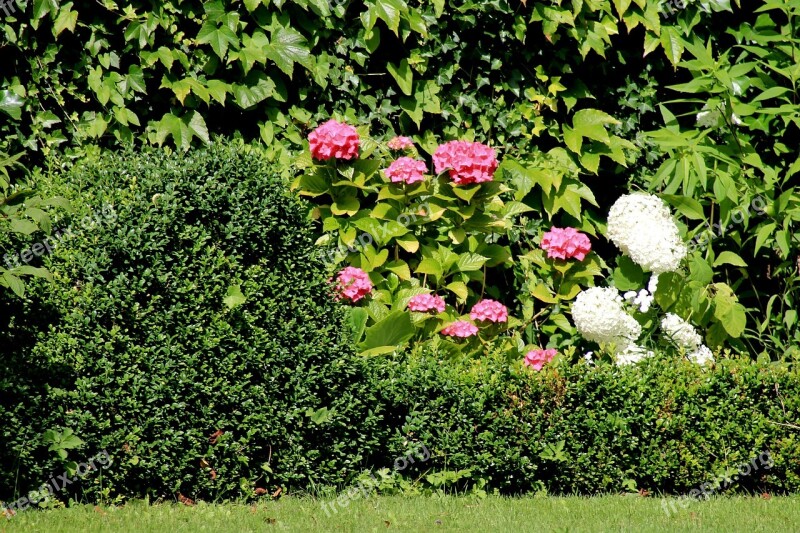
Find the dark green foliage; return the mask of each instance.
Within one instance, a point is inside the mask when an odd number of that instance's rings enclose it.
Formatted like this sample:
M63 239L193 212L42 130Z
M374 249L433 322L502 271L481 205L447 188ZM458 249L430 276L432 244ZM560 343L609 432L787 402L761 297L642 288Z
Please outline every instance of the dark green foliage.
M682 494L758 456L762 452L769 452L776 466L770 469L762 468L731 485L727 490L790 492L800 490L800 381L797 370L779 364L757 365L745 359L724 360L711 370L661 355L633 367L597 366L559 364L537 372L509 366L506 360L487 358L480 361L442 362L435 352L392 363L382 387L393 424L399 425L393 444L399 448L407 438L426 443L433 458L420 467L424 470L472 470L461 486L487 481L485 489L498 489L504 493L522 493L544 489L553 493L597 493L644 489L650 491Z
M12 314L29 322L3 320L0 362L0 416L2 420L0 495L11 496L14 487L32 489L63 468L43 447L40 436L48 428L71 427L87 445L70 453L70 460L82 461L107 448L114 465L74 485L89 495L110 494L220 498L249 494L258 486L272 490L281 485L295 489L340 482L363 463L380 440L380 418L363 359L355 357L341 329L342 309L330 298L321 264L311 259L313 244L303 206L287 193L270 160L233 144L175 156L161 151L112 153L56 177L53 189L72 188L76 212L61 224L74 230L44 261L56 281L31 283L31 298ZM80 224L85 214L97 214L94 223Z

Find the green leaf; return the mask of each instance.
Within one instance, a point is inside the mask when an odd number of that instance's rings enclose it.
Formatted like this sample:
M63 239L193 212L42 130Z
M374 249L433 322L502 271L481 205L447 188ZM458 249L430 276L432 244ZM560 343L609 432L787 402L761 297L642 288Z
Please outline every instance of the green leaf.
M406 251L410 253L416 253L419 248L419 242L415 236L411 234L407 234L396 238L396 243Z
M405 261L399 260L386 263L384 266L385 269L390 271L396 274L401 280L406 281L411 280L411 274L410 269L408 265ZM388 250L384 249L382 251L388 254Z
M580 154L582 146L583 138L575 129L571 128L563 123L562 128L564 141L568 148L576 154Z
M298 63L310 70L313 68L313 61L309 49L306 45L306 40L302 34L291 28L281 27L272 32L270 42L267 48L267 57L273 61L281 70L291 78L293 72L294 64Z
M235 285L228 288L227 295L223 300L224 305L230 310L243 304L246 302L246 298L243 294L239 285Z
M483 256L478 254L470 253L462 253L458 258L454 266L456 271L463 272L475 271L480 270L489 258Z
M465 302L468 297L469 292L466 284L462 282L452 282L445 286L445 289L448 290L456 295L460 302Z
M772 232L776 229L777 225L776 223L769 223L760 227L757 233L756 238L754 250L754 254L758 252L758 251L772 234Z
M403 93L408 96L412 96L413 80L413 72L410 67L407 59L403 59L397 67L392 63L387 63L387 68L389 72L395 80Z
M729 251L722 251L719 255L715 260L713 264L714 267L724 264L728 264L741 267L747 267L747 264L740 256L733 252Z
M613 276L614 284L617 289L622 291L637 290L643 287L644 281L644 273L641 267L635 263L628 256L622 255L617 259L617 267L613 272Z
M52 31L55 38L66 29L73 33L77 22L78 15L78 11L72 11L73 2L69 2L61 7L53 25Z
M24 297L25 288L24 283L21 279L10 272L9 271L5 271L0 281L3 285L9 288L20 298Z
M331 206L331 211L333 214L338 216L343 215L353 215L357 213L360 207L360 204L357 198L353 196L344 196L337 199Z
M369 316L368 310L360 307L352 307L350 310L347 323L350 331L353 344L358 344L361 340L364 334Z
M699 253L695 253L689 261L689 266L690 272L689 279L697 282L703 285L709 284L713 278L713 270Z
M434 276L438 278L442 276L444 272L443 271L444 269L442 264L434 258L429 256L423 258L415 270L416 274L426 274Z
M676 29L671 26L663 26L660 37L661 43L667 57L675 68L680 61L680 60L684 50L683 42Z
M573 127L581 136L601 142L608 145L610 141L607 133L605 127L610 124L618 124L619 122L608 114L602 111L594 109L584 109L576 112L573 121Z
M12 91L8 90L0 90L0 110L15 120L20 120L21 116L21 108L24 104L24 100Z
M390 313L384 318L373 325L366 330L366 339L357 347L363 352L369 350L394 348L398 347L410 339L414 334L417 331L412 322L410 314L402 310L398 310Z
M37 23L32 25L35 30L38 26L38 21L50 13L55 13L58 9L58 0L34 0L33 5L33 21L37 21Z
M10 218L10 227L13 232L22 234L29 235L35 232L39 229L38 225L33 222L28 220L15 218Z
M719 319L725 330L731 337L736 338L740 337L743 333L746 327L746 309L740 303L735 303L725 315Z
M205 122L201 114L194 110L192 113L182 118L185 122L188 118L187 124L189 128L195 135L203 140L206 144L210 143L209 133Z
M466 202L470 202L475 195L482 187L478 184L476 185L468 186L464 187L456 185L455 184L452 188L454 194Z
M215 53L220 59L224 60L229 46L239 47L239 39L233 31L226 26L217 27L215 23L207 22L201 27L196 39L199 44L210 44Z
M694 220L705 220L705 215L702 205L698 201L691 197L675 195L662 194L658 195L669 204L676 208L679 212L688 218Z
M376 0L372 8L379 19L383 20L392 31L397 35L399 35L398 31L401 15L407 12L408 10L406 3L402 0Z
M263 72L251 71L245 79L245 84L236 84L232 86L232 92L237 105L243 109L247 109L256 105L274 94L276 86L273 80Z

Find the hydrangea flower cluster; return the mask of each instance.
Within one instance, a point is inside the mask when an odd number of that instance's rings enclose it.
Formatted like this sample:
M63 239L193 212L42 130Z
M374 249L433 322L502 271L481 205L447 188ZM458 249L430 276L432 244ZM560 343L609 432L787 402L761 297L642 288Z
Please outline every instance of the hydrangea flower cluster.
M346 267L337 274L335 290L339 296L352 302L357 302L365 296L370 293L373 287L368 275L366 272L359 268L353 267Z
M637 363L647 357L650 357L654 355L652 351L648 351L641 347L635 344L630 344L623 350L615 354L615 361L618 366Z
M641 326L635 319L626 312L623 306L623 300L615 289L611 288L592 287L578 294L572 308L572 317L579 332L585 339L602 344L614 344L617 353L621 353L632 346L641 333Z
M656 274L678 270L681 261L687 254L687 248L680 238L679 231L668 208L661 199L653 195L636 193L622 196L614 203L609 212L607 228L608 237L620 250L643 268Z
M341 123L335 120L329 120L310 132L308 139L311 153L314 159L325 161L333 158L347 160L357 157L360 144L360 140L356 129L349 125Z
M714 360L713 355L708 347L702 343L702 339L694 327L674 313L668 313L662 319L660 325L662 330L674 345L687 351L687 357L692 361L698 364L705 364Z
M591 250L591 243L588 237L574 228L563 228L551 227L551 230L543 235L541 241L541 246L547 253L548 258L569 259L574 258L582 261Z
M390 165L385 171L386 176L390 178L391 182L396 183L400 183L411 184L424 181L424 174L427 169L425 162L408 157L401 157L390 164Z
M644 313L648 312L654 300L654 296L649 293L646 289L641 289L638 293L635 291L628 291L624 293L623 297L626 302L636 307L638 307L640 312Z
M540 371L544 365L552 360L557 353L557 349L535 349L528 352L525 356L523 363L525 365L533 368L538 371Z
M442 329L441 331L442 335L464 338L472 336L478 333L478 328L469 322L461 320L462 321L457 321Z
M391 139L386 145L392 150L400 150L409 149L413 147L413 141L409 137L403 136L398 136Z
M449 176L456 185L466 185L491 181L498 164L495 150L481 143L465 141L451 141L439 146L433 156L434 167L437 175L449 169Z
M420 294L411 298L407 306L410 311L424 312L433 311L440 313L445 312L445 302L440 296L428 294Z
M484 299L474 305L470 313L470 319L496 323L507 322L508 318L507 308L501 303L490 299Z

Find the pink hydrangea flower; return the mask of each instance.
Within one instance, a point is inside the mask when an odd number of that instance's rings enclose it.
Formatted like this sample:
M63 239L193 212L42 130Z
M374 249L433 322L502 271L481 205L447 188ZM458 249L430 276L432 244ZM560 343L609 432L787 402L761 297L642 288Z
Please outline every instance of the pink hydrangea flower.
M373 287L368 275L366 272L359 268L353 267L346 267L338 273L336 280L337 281L335 289L339 296L352 302L357 302L365 296L370 293Z
M387 144L390 149L395 150L402 150L411 148L414 146L413 141L409 137L403 136L398 136L391 139Z
M470 319L475 320L493 322L497 323L502 322L507 322L508 316L507 308L502 303L489 299L484 299L474 305L470 313Z
M391 164L385 171L386 176L390 178L391 182L396 183L401 183L412 184L418 182L424 181L424 173L428 170L425 162L408 157L402 157L391 163Z
M408 309L412 311L423 312L434 310L440 313L445 312L445 303L443 299L437 295L425 294L420 294L411 298L408 304Z
M538 371L542 370L543 365L551 361L557 353L557 349L535 349L530 351L526 354L523 362L525 366L529 366Z
M463 321L457 321L441 330L442 335L465 338L475 335L479 331L477 327L469 322L461 320Z
M451 141L439 146L433 156L434 167L437 175L449 169L449 175L456 185L466 185L491 181L498 164L495 150L481 143L465 141Z
M332 158L348 160L357 157L360 144L360 140L356 129L352 126L338 122L334 120L329 120L318 127L309 134L309 141L311 153L313 158L319 160L328 160Z
M573 228L563 228L552 227L550 231L545 233L541 240L541 247L546 251L549 258L554 258L565 259L576 258L581 262L591 250L591 242L587 236Z

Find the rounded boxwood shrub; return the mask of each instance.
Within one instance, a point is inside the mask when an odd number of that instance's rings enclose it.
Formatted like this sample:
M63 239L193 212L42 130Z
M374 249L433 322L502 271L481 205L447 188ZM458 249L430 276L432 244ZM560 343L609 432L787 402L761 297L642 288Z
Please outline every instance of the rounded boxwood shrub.
M272 162L249 147L233 143L180 154L157 150L112 152L50 177L49 193L69 195L75 210L55 226L70 229L40 261L53 272L54 282L31 281L26 301L4 300L0 355L0 418L4 419L0 449L0 499L37 487L65 467L40 439L46 429L71 428L86 444L69 452L69 460L81 461L107 449L114 464L67 487L73 493L161 497L223 498L252 494L256 489L303 488L344 482L380 445L383 428L366 362L352 352L342 326L343 308L330 296L323 264L312 257L314 243L306 208L287 191Z

